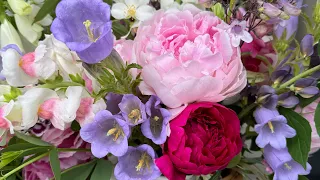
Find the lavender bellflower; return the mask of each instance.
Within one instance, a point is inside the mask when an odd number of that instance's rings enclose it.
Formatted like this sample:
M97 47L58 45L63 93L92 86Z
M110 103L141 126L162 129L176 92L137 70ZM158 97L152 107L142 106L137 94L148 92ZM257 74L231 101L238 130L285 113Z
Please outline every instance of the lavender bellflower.
M161 173L157 166L155 165L154 160L156 157L154 150L148 145L144 144L137 147L129 147L127 153L124 155L118 158L118 162L115 168L114 173L115 176L117 180L152 180L156 179L160 177Z
M120 110L123 117L127 122L129 125L130 126L134 126L143 123L146 119L146 113L145 106L138 97L135 96L131 94L127 94L125 95L124 95L120 104L119 105Z
M80 133L81 138L85 141L91 143L91 150L93 155L98 158L102 158L109 153L111 153L116 156L122 156L127 152L128 148L129 127L126 122L121 118L123 117L116 115L112 115L108 110L103 110L98 112L95 117L93 122L88 124L81 128Z
M116 114L120 113L119 103L121 103L123 96L124 95L117 94L110 92L109 92L107 96L105 98L106 100L107 110L111 112L112 114Z
M171 116L170 112L166 109L165 108L161 108L160 103L160 99L156 96L151 96L147 103L146 104L146 112L148 116L148 118L141 126L141 130L144 136L145 136L150 139L156 144L161 144L165 143L167 135L166 132L166 127L169 122Z
M99 62L105 58L110 54L113 47L113 36L111 31L110 10L109 5L101 0L63 0L57 5L56 12L57 17L54 20L51 27L51 30L55 38L65 43L69 48L77 53L81 59L87 63L91 64Z

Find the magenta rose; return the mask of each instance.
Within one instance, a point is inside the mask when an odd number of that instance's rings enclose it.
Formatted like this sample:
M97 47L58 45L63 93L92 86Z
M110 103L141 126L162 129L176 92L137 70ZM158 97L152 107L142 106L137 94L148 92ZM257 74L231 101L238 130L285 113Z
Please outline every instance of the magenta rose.
M175 118L170 123L171 133L163 147L163 151L164 155L156 160L156 164L164 175L170 180L184 180L187 174L198 175L206 175L225 168L232 159L235 156L240 153L242 146L242 141L240 135L240 122L235 112L217 103L201 102L200 103L190 104Z
M228 31L230 26L210 12L198 11L194 9L179 11L157 11L151 19L142 23L138 30L137 35L133 43L132 61L137 63L143 66L141 74L143 81L140 85L141 92L146 95L157 95L165 105L171 108L176 108L188 103L205 101L212 102L218 102L237 94L245 87L247 81L246 76L246 72L242 64L240 54L240 48L231 46L232 36Z

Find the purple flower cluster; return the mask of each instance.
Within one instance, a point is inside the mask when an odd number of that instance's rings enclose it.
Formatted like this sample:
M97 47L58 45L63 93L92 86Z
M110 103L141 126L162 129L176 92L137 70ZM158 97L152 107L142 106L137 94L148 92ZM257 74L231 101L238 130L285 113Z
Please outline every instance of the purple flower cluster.
M311 167L308 163L306 170L298 163L294 161L286 147L286 138L291 138L296 135L296 131L287 124L287 120L284 116L280 115L276 108L268 109L264 107L260 107L255 110L254 115L257 125L255 125L255 131L259 134L256 140L256 144L261 148L264 148L264 156L266 161L272 169L274 173L274 180L283 180L287 179L294 180L298 180L298 175L305 175L310 173Z
M141 124L141 131L144 136L152 140L156 144L161 144L165 143L167 137L166 128L169 122L171 116L169 111L161 107L159 98L155 96L151 96L145 104L136 96L131 94L119 95L120 94L109 93L106 97L107 110L104 110L97 113L93 122L88 124L81 128L80 133L82 139L90 143L91 143L91 150L93 155L99 158L103 158L109 153L110 153L118 157L118 164L117 164L114 172L117 179L125 180L128 179L155 179L161 175L161 174L154 162L155 156L156 156L154 150L148 145L142 145L138 147L132 147L128 146L128 140L131 134L131 130L132 128Z

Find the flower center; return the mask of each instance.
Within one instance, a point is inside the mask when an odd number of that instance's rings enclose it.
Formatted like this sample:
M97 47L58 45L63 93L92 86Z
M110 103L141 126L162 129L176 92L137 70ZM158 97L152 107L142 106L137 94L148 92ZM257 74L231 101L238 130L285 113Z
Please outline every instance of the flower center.
M291 166L286 163L284 165L286 169L291 170L293 168Z
M91 21L89 20L87 20L83 22L84 27L85 26L88 36L90 40L90 41L95 42L99 39L99 35L97 38L94 38L93 30L95 29L90 30L92 29L90 29L91 23Z
M138 165L134 168L136 168L136 171L142 171L140 170L146 167L149 169L150 169L150 159L146 152L144 152L138 162Z
M154 116L153 118L156 122L157 121L160 119L158 116Z
M271 133L274 133L274 128L272 123L271 122L270 120L268 123L268 125L271 131Z
M114 135L113 141L117 141L117 139L121 136L125 136L125 135L121 127L117 124L118 125L113 126L115 127L111 129L107 132L107 136Z
M128 118L132 120L133 121L135 122L133 123L137 123L138 120L141 119L141 114L139 109L133 109L128 116Z
M242 31L242 27L239 25L235 25L233 28L234 33L236 34L240 34Z
M134 5L130 5L127 10L127 18L132 18L130 17L134 18L136 14L136 7Z

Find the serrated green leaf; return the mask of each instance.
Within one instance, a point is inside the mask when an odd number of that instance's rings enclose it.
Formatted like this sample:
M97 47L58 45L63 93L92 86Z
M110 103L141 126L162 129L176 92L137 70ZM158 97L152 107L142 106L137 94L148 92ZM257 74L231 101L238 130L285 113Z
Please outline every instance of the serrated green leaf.
M229 163L227 167L228 168L233 168L234 167L240 162L241 158L241 152L233 158Z
M104 179L109 180L113 172L113 166L111 162L103 159L99 159L97 162L97 165L96 165L94 170L91 176L90 180L100 180Z
M308 157L310 151L311 141L311 128L309 122L299 114L294 111L291 109L281 108L280 106L279 110L280 114L281 114L286 117L289 126L290 126L296 130L296 136L292 138L288 138L287 140L287 144L288 150L294 160L300 164L305 168L307 163Z
M60 180L61 178L61 174L60 163L58 155L58 152L56 148L54 148L50 151L49 156L50 164L52 171L54 175L55 180Z
M34 144L40 146L51 146L53 145L49 143L41 140L41 139L34 137L26 135L17 131L15 131L15 135L19 138L23 140L32 144Z
M73 179L78 180L86 180L92 171L97 162L97 160L93 160L93 161L75 166L72 167L62 172L61 177L62 180L69 180Z
M34 19L34 22L40 21L41 20L47 15L54 11L57 5L61 0L46 0L41 8L37 14Z

